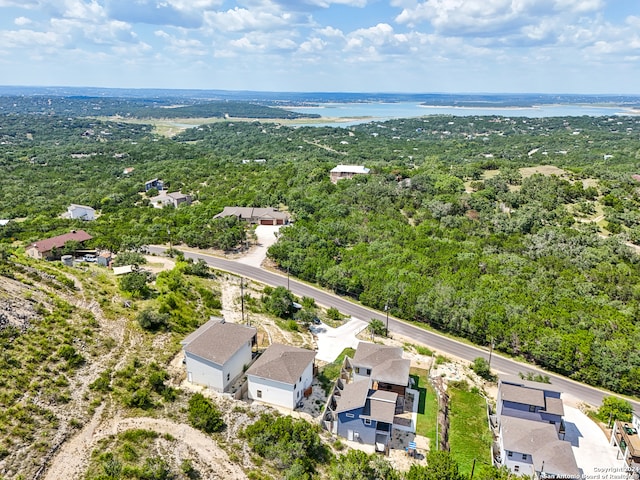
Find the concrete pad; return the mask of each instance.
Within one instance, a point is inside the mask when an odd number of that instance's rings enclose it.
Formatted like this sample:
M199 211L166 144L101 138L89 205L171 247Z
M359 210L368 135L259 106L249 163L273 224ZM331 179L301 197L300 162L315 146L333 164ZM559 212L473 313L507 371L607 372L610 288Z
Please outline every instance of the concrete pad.
M258 225L255 230L257 238L257 244L251 248L247 254L237 259L238 263L254 266L259 268L266 257L267 249L276 242L278 232L282 226L278 226Z
M368 326L368 322L357 319L352 317L347 323L337 328L333 328L323 323L311 327L311 331L317 336L317 359L328 363L333 362L344 349L350 347L355 349L360 341L355 336Z
M581 470L584 478L611 478L602 473L608 470L610 472L621 471L626 466L623 461L616 458L617 448L610 445L605 434L596 423L578 409L565 405L564 407L565 413L564 418L566 429L565 439L571 443L577 465Z

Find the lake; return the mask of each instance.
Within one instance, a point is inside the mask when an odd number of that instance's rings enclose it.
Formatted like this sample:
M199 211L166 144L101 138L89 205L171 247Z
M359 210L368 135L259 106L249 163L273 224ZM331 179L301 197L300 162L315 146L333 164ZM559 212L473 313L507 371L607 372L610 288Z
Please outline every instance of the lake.
M320 115L332 121L312 124L318 126L346 126L364 123L372 121L381 121L398 118L409 118L430 115L480 116L531 117L537 118L546 117L571 116L608 116L633 114L633 112L617 106L601 106L590 104L551 104L529 107L490 107L486 108L443 106L426 106L413 102L399 102L397 103L325 103L312 107L287 107L288 110L304 113Z

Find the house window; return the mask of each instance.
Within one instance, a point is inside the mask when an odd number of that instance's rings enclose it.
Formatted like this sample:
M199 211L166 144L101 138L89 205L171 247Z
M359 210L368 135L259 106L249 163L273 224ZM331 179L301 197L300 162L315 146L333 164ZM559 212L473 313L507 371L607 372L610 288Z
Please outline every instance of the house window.
M344 415L348 418L354 418L354 414L352 413L347 413Z
M371 424L371 419L364 419L364 424L368 426L372 425Z
M256 394L257 396L257 398L262 398L262 392L261 390L257 390Z
M512 457L513 456L513 452L512 451L508 451L507 454L508 457Z
M515 465L514 468L514 472L519 472L520 468L519 469L519 465Z
M536 411L536 407L534 405L530 405L529 408L529 412L534 412Z
M371 374L371 369L367 369L366 372L366 373L369 377Z
M528 459L528 455L526 454L522 454L522 458L523 460L527 460Z

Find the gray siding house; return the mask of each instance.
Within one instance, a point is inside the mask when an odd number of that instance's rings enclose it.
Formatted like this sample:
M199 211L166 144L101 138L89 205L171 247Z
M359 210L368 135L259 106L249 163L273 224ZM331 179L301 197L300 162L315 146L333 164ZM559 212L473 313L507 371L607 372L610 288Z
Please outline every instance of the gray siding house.
M181 342L183 346L188 381L197 384L202 385L219 392L226 392L234 381L243 374L245 368L251 363L253 354L253 347L256 343L257 328L227 322L222 318L213 317L210 321L203 325Z
M565 428L563 419L564 409L560 391L549 384L528 381L512 376L502 376L499 381L497 411L499 435L498 442L499 457L497 463L506 466L513 474L526 475L536 478L546 477L551 478L579 478L580 473L570 443L564 440Z

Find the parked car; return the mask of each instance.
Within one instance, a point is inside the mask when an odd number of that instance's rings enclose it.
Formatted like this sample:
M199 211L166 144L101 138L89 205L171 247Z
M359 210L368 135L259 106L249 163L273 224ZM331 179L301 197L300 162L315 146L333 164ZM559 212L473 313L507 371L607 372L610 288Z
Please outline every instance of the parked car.
M97 262L97 258L96 255L91 254L87 254L83 256L83 260L86 262Z

